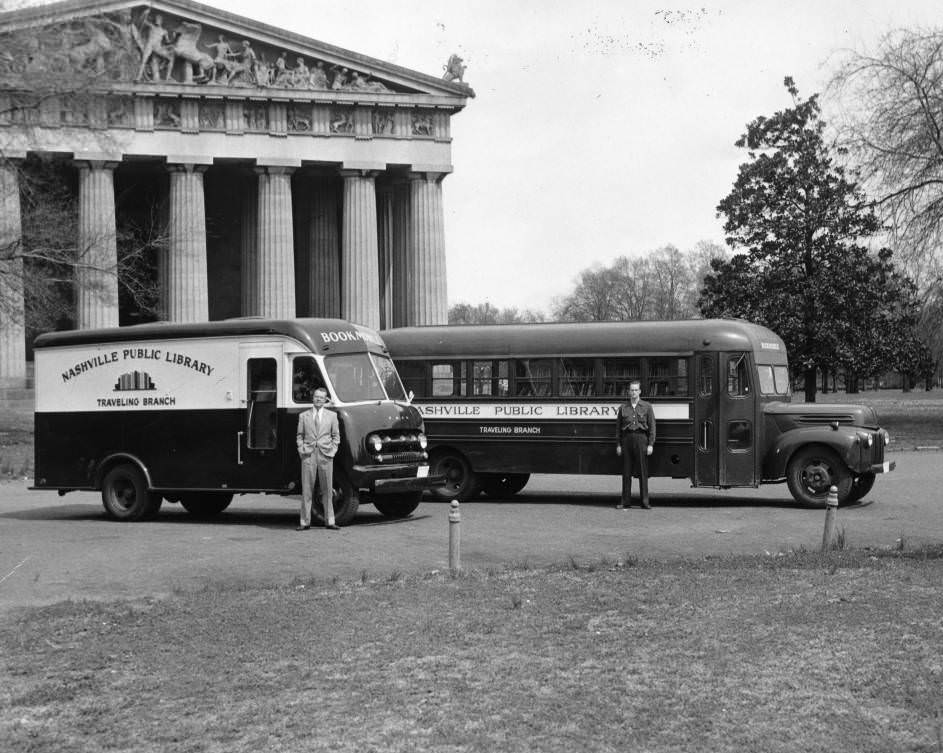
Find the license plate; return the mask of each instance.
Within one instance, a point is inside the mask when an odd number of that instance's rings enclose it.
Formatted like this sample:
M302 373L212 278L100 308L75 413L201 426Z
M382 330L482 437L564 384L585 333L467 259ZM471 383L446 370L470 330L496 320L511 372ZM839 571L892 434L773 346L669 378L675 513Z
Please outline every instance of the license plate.
M417 477L422 478L428 477L429 473L429 466L428 465L424 466L419 466L417 469Z

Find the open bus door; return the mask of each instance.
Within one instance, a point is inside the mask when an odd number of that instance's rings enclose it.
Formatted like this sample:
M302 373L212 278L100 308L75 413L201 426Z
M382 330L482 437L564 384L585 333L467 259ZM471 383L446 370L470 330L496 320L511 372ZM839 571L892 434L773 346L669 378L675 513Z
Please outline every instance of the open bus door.
M752 383L749 354L745 352L728 352L720 354L723 381L720 385L718 426L720 443L718 456L720 461L719 486L753 486L756 482L756 385Z
M696 391L694 407L694 445L695 449L694 470L694 486L718 486L719 471L718 434L719 417L718 412L718 387L717 368L718 358L716 353L701 353L696 355Z
M234 441L236 456L236 485L241 488L275 488L286 485L282 478L285 430L278 423L287 417L278 411L278 394L282 361L282 343L253 343L240 346L240 402L242 413Z

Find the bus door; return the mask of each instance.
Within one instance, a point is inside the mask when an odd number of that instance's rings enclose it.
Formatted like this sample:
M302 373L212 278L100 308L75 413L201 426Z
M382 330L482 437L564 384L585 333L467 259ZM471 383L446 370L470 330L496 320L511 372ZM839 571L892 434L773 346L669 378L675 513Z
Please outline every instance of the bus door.
M696 366L696 392L694 406L694 446L695 450L694 467L694 478L695 486L718 486L719 470L718 431L719 424L718 405L718 384L717 371L718 357L717 353L700 353L695 356Z
M756 447L756 386L752 382L749 354L745 352L727 352L720 354L721 375L718 426L719 432L720 486L744 486L755 485Z
M282 343L240 344L240 399L241 414L233 440L233 451L237 478L231 485L241 488L277 488L284 485L282 467L285 441L280 441L280 436L285 436L278 422L286 418L278 412L278 390L281 383Z

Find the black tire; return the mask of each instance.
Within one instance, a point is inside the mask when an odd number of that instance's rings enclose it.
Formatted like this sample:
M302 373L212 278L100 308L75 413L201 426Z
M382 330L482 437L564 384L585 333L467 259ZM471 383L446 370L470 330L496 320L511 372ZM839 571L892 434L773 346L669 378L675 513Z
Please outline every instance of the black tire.
M802 448L796 452L790 460L787 469L787 484L794 499L807 507L816 508L825 508L829 489L833 485L837 488L839 505L843 503L849 498L852 487L852 477L850 471L833 450L825 447L810 446Z
M205 492L189 492L181 495L179 500L182 506L193 516L202 519L214 517L222 512L232 503L233 493Z
M354 487L350 481L346 472L335 466L333 473L332 483L333 487L333 500L335 523L340 526L350 523L356 515L360 502L359 490ZM316 497L313 501L312 510L312 517L317 522L323 524L325 521L318 491L315 490Z
M460 453L449 450L435 452L430 459L430 475L445 475L445 485L433 487L429 490L437 499L450 501L454 500L465 501L475 496L479 491L476 475L467 461Z
M102 482L102 500L106 512L112 519L120 521L139 521L152 519L158 514L162 501L161 495L148 490L145 476L137 466L130 464L120 464L108 471Z
M530 474L522 473L513 473L511 474L481 474L479 483L482 491L486 496L498 498L515 495L523 489L529 480Z
M422 492L410 492L399 494L376 495L372 501L377 510L386 517L393 519L398 519L407 517L413 513L421 502Z
M851 490L845 504L851 504L859 501L865 497L871 490L876 480L876 474L872 472L866 472L854 477Z

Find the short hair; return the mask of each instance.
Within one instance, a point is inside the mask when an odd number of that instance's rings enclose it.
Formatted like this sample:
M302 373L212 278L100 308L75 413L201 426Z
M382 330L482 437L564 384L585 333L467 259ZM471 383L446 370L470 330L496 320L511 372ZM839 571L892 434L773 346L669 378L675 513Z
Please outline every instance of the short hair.
M641 391L641 384L640 380L636 379L629 381L629 386L630 390L633 385L638 385L638 386Z
M315 388L312 394L316 395L319 393L323 393L323 395L326 399L328 396L328 392L325 387L318 387L316 388Z

